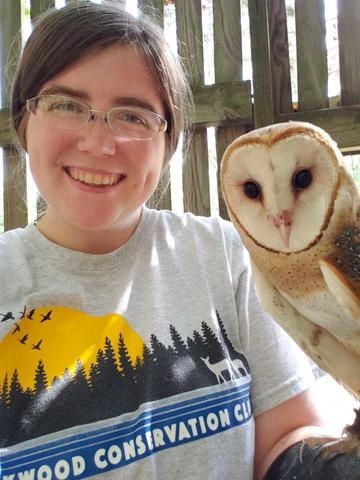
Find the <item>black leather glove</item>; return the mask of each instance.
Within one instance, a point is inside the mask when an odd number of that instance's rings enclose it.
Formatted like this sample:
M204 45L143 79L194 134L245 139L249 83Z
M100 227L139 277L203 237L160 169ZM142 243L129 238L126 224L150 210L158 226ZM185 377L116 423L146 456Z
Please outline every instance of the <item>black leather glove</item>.
M360 480L360 457L355 454L337 454L327 458L321 455L321 446L308 446L306 442L299 442L285 450L274 462L271 466L264 480Z

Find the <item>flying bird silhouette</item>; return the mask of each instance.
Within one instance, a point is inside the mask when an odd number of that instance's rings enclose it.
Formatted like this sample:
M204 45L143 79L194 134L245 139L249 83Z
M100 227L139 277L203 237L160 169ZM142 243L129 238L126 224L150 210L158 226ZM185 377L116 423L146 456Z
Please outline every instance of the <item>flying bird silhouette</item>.
M26 334L20 339L18 339L19 342L25 345L26 342L28 338L28 334Z
M32 349L41 350L40 346L42 342L42 339L40 340L35 344L32 344Z
M27 313L27 318L31 320L33 320L33 316L35 311L35 309L32 309L29 313L28 315Z
M19 312L21 316L20 319L20 320L24 318L25 318L26 312L26 307L25 305L23 311Z
M20 327L16 322L15 324L15 328L12 333L13 334L17 333L15 332L20 332Z
M41 314L42 318L43 319L39 322L42 323L46 321L51 320L51 318L52 310L51 310L45 315Z
M5 314L0 314L0 315L4 317L1 319L1 323L2 322L12 319L15 319L12 314L12 312L8 312Z

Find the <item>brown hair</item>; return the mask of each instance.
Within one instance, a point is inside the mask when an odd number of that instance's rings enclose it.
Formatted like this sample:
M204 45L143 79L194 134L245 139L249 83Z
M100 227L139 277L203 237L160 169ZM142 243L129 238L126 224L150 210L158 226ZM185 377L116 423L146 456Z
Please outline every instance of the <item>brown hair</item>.
M10 106L13 129L22 147L26 149L25 129L26 125L26 100L37 95L42 86L52 78L95 49L103 48L117 42L124 45L133 45L142 54L157 77L159 90L165 106L168 125L166 136L166 151L164 165L166 165L176 149L181 131L186 128L187 106L191 104L191 96L180 62L172 55L162 30L152 19L143 15L135 17L114 3L98 4L85 0L84 1L71 3L63 8L50 10L39 18L26 44L18 65L13 84Z

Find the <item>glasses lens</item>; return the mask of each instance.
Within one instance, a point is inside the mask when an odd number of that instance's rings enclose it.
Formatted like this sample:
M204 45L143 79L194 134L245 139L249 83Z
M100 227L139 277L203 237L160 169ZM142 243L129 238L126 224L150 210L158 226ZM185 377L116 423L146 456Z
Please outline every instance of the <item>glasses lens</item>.
M110 110L108 119L112 130L117 133L126 137L137 139L150 139L155 137L162 127L162 119L154 113L144 109L135 107L117 107Z
M37 112L55 128L68 129L78 128L87 123L90 115L90 108L86 105L66 97L49 95L45 95L38 97Z

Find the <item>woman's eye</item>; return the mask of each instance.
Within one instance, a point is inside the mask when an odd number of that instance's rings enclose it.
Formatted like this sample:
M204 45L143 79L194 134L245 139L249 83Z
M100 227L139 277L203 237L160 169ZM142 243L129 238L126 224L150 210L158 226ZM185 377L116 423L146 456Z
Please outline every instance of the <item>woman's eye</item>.
M121 116L121 120L125 122L131 123L144 124L146 123L139 115L131 113L126 113Z
M304 169L299 171L294 175L293 179L293 183L296 189L303 189L308 187L312 182L312 176L311 171L307 169Z
M79 109L79 107L73 102L59 102L53 106L53 109L57 110L70 111L78 111Z
M244 188L244 192L246 196L252 199L256 199L256 198L260 197L261 193L261 189L259 185L256 183L252 181L247 181L246 183L245 181L243 188Z

